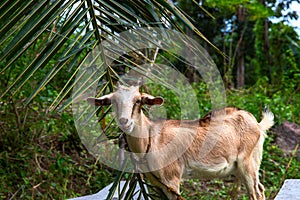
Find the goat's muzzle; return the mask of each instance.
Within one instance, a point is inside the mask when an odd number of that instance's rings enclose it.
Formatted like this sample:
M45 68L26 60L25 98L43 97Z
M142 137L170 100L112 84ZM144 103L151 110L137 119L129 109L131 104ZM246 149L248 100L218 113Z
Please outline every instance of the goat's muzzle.
M119 127L126 133L131 133L133 129L133 121L130 120L126 118L119 118L118 123L119 123Z

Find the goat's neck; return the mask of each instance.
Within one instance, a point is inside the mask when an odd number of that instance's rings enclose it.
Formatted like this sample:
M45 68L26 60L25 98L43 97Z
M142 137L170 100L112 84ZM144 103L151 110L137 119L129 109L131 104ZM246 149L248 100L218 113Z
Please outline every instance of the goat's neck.
M130 150L134 152L135 153L146 153L147 150L150 143L150 133L151 123L150 119L141 112L139 117L135 120L135 125L133 131L129 134L126 135L128 145L129 145Z

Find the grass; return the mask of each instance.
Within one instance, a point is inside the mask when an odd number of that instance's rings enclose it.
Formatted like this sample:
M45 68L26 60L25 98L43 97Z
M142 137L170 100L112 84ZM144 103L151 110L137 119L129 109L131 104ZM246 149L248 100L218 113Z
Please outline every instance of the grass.
M94 193L106 185L113 180L116 173L96 162L95 158L89 154L81 143L79 138L72 123L72 115L67 112L63 114L46 115L39 110L32 108L25 112L23 107L18 105L13 107L6 107L6 109L11 109L10 112L1 111L0 138L0 199L62 199ZM21 123L26 119L27 123Z
M9 151L2 151L0 155L0 161L1 165L0 174L2 174L0 180L0 199L62 199L95 193L108 184L113 181L117 172L112 171L99 163L95 163L95 159L85 151L84 146L76 149L72 143L74 139L68 137L63 139L63 135L59 134L54 136L48 136L44 135L30 145L21 146L17 149ZM273 136L269 136L266 142L263 161L261 169L261 180L265 186L267 199L273 199L282 185L284 179L289 178L299 178L299 163L294 156L285 156L283 152L273 143ZM210 181L194 180L186 180L182 183L181 188L183 197L189 200L208 199L230 199L229 195L229 191L232 186L232 178L229 177L224 180L215 179ZM243 188L238 199L247 199L245 187Z
M63 199L95 193L108 184L113 181L117 172L113 171L98 163L95 163L95 159L90 155L86 151L83 146L75 147L73 143L75 139L70 136L64 137L62 134L52 135L43 135L31 143L10 151L2 151L0 155L0 162L1 166L0 171L1 176L0 181L0 199ZM273 143L273 136L269 136L266 142L263 161L261 169L261 179L266 189L266 195L267 199L273 199L279 190L285 178L300 178L298 173L300 169L299 161L293 156L285 156L283 152ZM224 180L215 179L211 181L193 180L186 180L181 184L182 196L189 200L210 199L229 199L229 192L232 185L232 178L229 177ZM247 199L245 187L243 188L238 199Z

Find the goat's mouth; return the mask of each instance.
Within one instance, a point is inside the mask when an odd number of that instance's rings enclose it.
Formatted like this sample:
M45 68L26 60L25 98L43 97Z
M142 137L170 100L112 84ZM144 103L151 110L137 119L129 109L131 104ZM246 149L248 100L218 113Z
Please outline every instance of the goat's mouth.
M132 122L128 125L123 125L119 127L126 133L131 133L133 129L133 122Z

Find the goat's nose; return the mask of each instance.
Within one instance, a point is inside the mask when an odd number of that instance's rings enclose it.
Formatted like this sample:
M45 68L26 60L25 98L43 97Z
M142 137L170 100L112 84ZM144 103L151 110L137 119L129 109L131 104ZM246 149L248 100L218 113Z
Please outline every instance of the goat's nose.
M120 125L124 125L127 124L128 120L129 119L124 118L120 118L119 121Z

